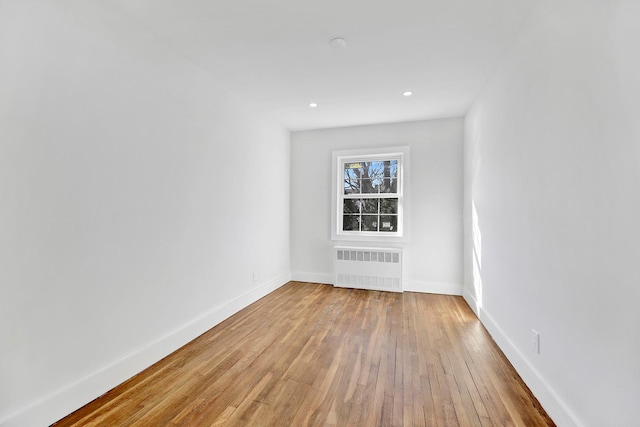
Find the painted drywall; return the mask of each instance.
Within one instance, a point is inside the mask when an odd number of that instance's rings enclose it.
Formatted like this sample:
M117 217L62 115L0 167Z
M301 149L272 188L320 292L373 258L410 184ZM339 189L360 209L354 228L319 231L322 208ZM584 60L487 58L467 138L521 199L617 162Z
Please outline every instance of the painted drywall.
M289 277L290 132L249 108L207 74L175 54L161 41L116 10L111 2L39 2L14 0L0 2L0 296L0 426L47 426L200 334L230 314L286 282Z
M408 241L398 245L405 248L404 290L460 294L462 287L462 163L463 119L452 119L386 124L296 132L292 132L291 219L292 274L295 279L333 284L331 248L339 242L331 241L332 151L399 146L410 146L409 196L410 200L408 215L409 224ZM372 242L359 245L371 246Z
M636 1L540 0L501 65L465 119L465 296L551 416L561 426L638 426L640 393L640 312L637 307L640 294L635 268L640 258L640 108L637 101L640 96L640 25L640 4ZM540 333L540 352L535 351L531 342L531 329Z

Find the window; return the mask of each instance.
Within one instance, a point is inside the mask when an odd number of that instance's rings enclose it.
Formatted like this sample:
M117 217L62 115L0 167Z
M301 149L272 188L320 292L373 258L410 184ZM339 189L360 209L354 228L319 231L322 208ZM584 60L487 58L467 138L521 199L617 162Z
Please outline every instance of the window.
M377 150L334 153L336 201L335 205L334 238L367 237L374 241L376 237L403 237L404 220L403 216L404 162L408 147L390 149L395 151Z
M343 175L343 191L342 200L343 212L342 231L375 232L398 232L398 159L382 158L356 161L347 161L342 163Z

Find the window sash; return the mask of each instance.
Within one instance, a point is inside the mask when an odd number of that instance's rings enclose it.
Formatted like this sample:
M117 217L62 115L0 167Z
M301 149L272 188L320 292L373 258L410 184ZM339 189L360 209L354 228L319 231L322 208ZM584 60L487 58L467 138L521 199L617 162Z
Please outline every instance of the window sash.
M340 163L342 174L343 187L342 196L365 195L375 195L388 194L397 196L400 192L401 186L400 178L401 158L394 156L378 156L374 157L362 156L361 157L343 158Z

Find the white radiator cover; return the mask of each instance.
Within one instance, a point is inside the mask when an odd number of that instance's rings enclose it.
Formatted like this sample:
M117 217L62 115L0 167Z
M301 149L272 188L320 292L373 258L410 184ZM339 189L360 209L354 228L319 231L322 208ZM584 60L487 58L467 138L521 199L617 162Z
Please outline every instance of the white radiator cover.
M334 274L334 286L341 287L399 292L403 291L402 281L403 263L403 250L399 248L372 248L337 246L333 248Z

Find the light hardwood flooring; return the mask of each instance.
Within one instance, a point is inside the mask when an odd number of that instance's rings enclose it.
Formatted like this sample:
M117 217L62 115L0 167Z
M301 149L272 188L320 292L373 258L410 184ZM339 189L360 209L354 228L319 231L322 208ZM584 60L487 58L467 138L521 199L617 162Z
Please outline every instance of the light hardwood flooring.
M404 294L335 288L327 285L291 282L231 317L156 364L60 421L54 426L446 426L553 426L552 422L461 297L413 293Z

